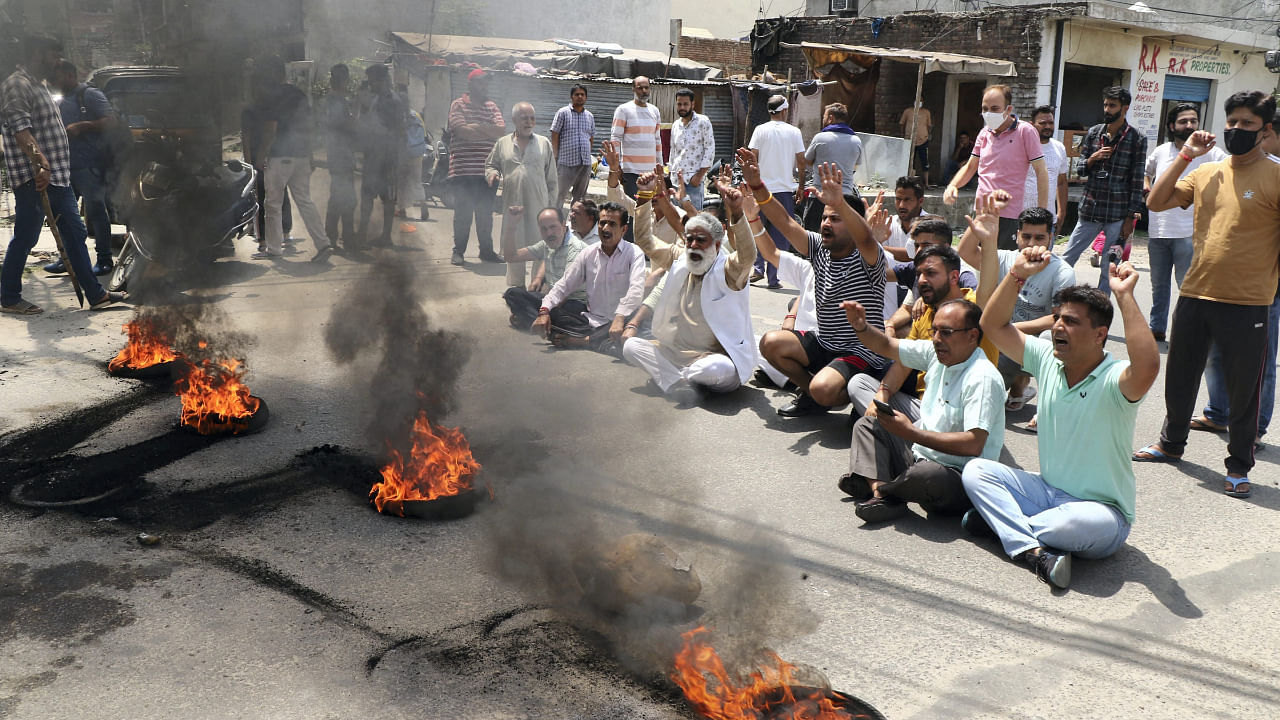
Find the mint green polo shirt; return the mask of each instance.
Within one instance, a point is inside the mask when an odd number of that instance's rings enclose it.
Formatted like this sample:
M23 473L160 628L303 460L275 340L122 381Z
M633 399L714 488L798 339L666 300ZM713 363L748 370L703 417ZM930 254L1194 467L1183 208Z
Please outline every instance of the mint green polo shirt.
M1138 407L1145 397L1133 403L1125 397L1119 387L1120 375L1130 364L1105 353L1102 361L1088 376L1073 387L1068 387L1062 362L1054 356L1052 342L1038 337L1025 337L1022 368L1036 378L1039 390L1038 411L1038 445L1041 477L1051 485L1081 499L1106 503L1119 509L1131 524L1134 520L1136 492L1131 453Z
M920 418L916 425L922 430L943 433L982 429L988 433L980 457L991 460L998 460L1003 443L1005 426L1005 390L1002 376L979 346L965 362L947 367L938 361L932 342L925 340L902 340L898 346L899 360L904 366L926 372L924 393L920 405ZM912 448L915 456L961 470L972 457L952 455L915 443Z

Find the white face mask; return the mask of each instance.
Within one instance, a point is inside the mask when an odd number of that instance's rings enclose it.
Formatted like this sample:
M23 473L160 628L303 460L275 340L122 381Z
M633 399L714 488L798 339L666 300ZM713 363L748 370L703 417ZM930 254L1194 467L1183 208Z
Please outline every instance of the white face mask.
M1005 114L1002 112L982 112L981 114L984 122L987 128L994 131L998 128L1005 122L1006 118Z

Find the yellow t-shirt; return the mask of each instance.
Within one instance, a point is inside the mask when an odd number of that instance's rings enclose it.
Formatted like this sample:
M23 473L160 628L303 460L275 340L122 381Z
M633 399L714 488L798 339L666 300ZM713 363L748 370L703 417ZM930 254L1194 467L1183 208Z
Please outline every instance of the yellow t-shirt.
M926 304L920 317L913 322L907 338L911 340L922 340L931 341L933 336L932 331L932 321L935 311L933 306ZM998 359L998 350L985 333L979 347L994 365ZM925 388L925 372L919 372L916 391L917 396L922 396ZM963 298L977 304L977 295L974 289L966 288Z
M1229 160L1204 164L1178 181L1176 191L1194 207L1194 257L1181 288L1181 296L1246 306L1270 305L1275 298L1280 277L1280 164L1264 157L1243 168L1233 168Z

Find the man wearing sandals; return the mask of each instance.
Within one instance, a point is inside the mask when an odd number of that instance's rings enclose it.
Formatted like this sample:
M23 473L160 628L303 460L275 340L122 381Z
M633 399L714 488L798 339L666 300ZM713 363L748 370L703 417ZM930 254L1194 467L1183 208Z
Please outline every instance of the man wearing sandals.
M62 45L56 39L45 36L30 36L24 42L24 62L0 86L0 114L3 120L3 154L15 200L15 219L13 233L0 272L0 310L7 314L32 315L42 313L43 309L21 297L22 277L29 253L38 241L45 218L43 194L47 194L71 268L93 310L100 309L124 299L123 293L105 291L94 274L86 245L88 233L80 215L71 180L69 141L57 106L42 81L53 76L55 67L61 61Z
M636 245L623 239L629 220L629 212L616 202L607 202L599 207L599 243L590 245L579 253L559 280L543 299L532 328L561 348L589 348L598 352L617 356L626 322L642 303L646 270L644 254ZM563 305L573 293L584 288L587 298L586 310L580 310L580 304Z
M1110 268L1109 286L1121 311L1129 360L1120 360L1103 349L1115 313L1109 298L1099 290L1082 284L1057 292L1050 340L1024 334L1011 321L1020 286L1050 265L1051 253L1046 247L1025 248L992 295L980 324L1001 351L1034 375L1040 387L1038 447L1040 473L1033 473L977 458L965 466L962 481L975 509L965 514L961 525L976 535L994 530L1009 558L1026 560L1040 579L1059 589L1069 586L1072 553L1094 560L1112 555L1127 539L1134 516L1136 488L1128 447L1133 435L1138 408L1160 371L1159 349L1133 294L1139 275L1128 262Z
M1269 161L1260 141L1270 132L1276 109L1276 98L1259 91L1241 91L1227 98L1224 144L1229 160L1205 164L1179 179L1185 166L1217 145L1214 134L1199 130L1189 137L1172 165L1153 183L1147 203L1151 211L1194 205L1194 257L1174 312L1166 370L1166 416L1159 441L1133 453L1133 460L1147 462L1177 462L1185 449L1201 377L1211 345L1219 347L1230 406L1228 452L1224 492L1233 497L1248 497L1252 490L1247 476L1254 463L1254 445L1258 429L1260 379L1268 342L1268 313L1276 295L1280 272L1276 259L1280 254L1280 165Z

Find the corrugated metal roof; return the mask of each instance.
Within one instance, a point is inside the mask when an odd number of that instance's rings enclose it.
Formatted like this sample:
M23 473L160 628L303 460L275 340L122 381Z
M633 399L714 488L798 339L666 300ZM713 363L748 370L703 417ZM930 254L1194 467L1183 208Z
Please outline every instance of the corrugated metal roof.
M804 42L799 44L782 43L783 47L800 48L811 68L816 69L822 66L852 61L863 67L870 65L874 58L886 58L901 62L924 63L926 72L940 71L948 73L963 73L998 76L1017 76L1013 62L997 59L958 54L919 50L852 45Z

